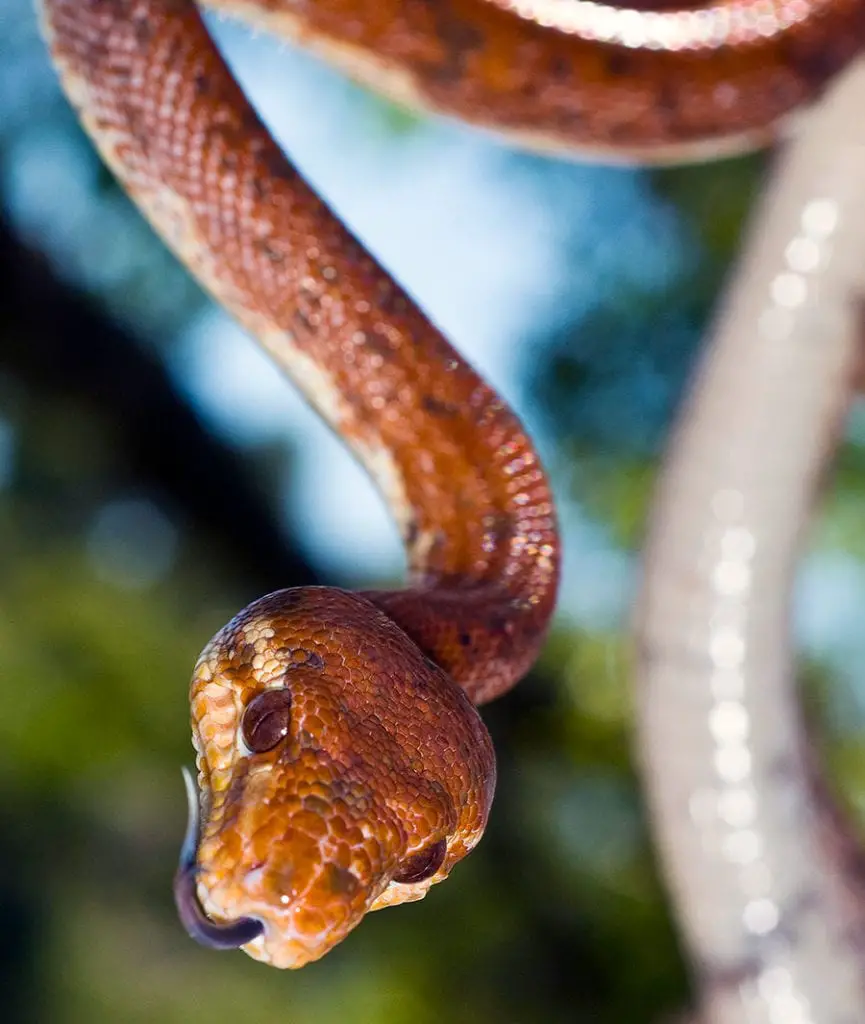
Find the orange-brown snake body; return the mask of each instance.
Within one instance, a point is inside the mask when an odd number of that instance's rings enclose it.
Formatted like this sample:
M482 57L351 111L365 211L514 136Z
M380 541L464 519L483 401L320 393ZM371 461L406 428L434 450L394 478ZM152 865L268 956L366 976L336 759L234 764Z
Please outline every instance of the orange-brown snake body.
M778 0L681 4L643 0L617 8L584 0L304 0L205 0L206 5L238 16L300 42L346 68L352 75L403 102L491 127L534 147L617 160L667 161L735 151L771 139L780 120L814 98L831 76L857 53L865 36L865 4L860 0Z
M504 691L523 675L537 654L555 603L560 548L550 489L533 447L511 411L458 356L404 293L337 221L278 150L221 62L191 0L41 0L44 29L61 79L84 124L130 194L205 286L267 348L363 461L386 495L405 541L412 579L406 591L354 595L337 589L284 590L252 604L215 636L198 661L190 693L201 790L201 821L193 814L177 888L181 914L193 935L214 946L235 946L278 966L299 966L322 955L358 923L367 910L419 898L477 843L486 821L495 781L490 741L473 706ZM767 138L863 48L864 0L716 5L687 12L631 10L618 22L583 0L353 0L220 0L217 6L299 39L396 96L547 146L657 159L725 152ZM706 981L705 1019L715 1024L780 1020L778 1006L797 1007L797 1024L851 1024L865 1005L860 978L850 965L842 936L828 960L818 939L814 961L837 973L836 996L810 1016L808 991L784 1001L743 994L771 969L802 977L738 946L701 965ZM642 635L651 673L669 664L650 557ZM792 459L793 480L807 494L812 462ZM802 430L825 420L825 403L816 399ZM688 889L689 865L673 870L673 889ZM699 928L685 921L699 960L705 948ZM825 379L829 398L844 382L830 372ZM793 551L802 513L797 514L785 551ZM814 927L837 920L822 906ZM662 538L675 512L660 518ZM654 801L665 821L664 794Z
M558 577L558 537L550 490L537 456L515 416L454 351L404 293L347 232L286 160L256 117L217 53L192 3L79 0L44 6L55 61L84 122L131 194L206 286L268 349L365 463L388 499L405 541L414 586L401 592L354 595L335 589L285 590L248 607L206 647L196 669L190 693L204 815L194 860L179 881L181 911L198 936L221 944L265 930L243 945L252 955L280 966L299 966L336 944L369 909L419 898L477 843L485 824L495 782L490 741L473 706L508 689L534 661L554 606ZM200 901L211 918L240 925L210 926L190 891L194 876Z

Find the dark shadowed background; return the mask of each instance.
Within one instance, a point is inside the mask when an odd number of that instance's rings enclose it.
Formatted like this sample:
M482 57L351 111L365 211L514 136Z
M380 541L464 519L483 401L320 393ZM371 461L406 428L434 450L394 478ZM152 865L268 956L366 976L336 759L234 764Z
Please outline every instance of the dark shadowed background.
M667 428L767 162L756 158L654 173L580 166L516 154L458 126L419 121L355 88L301 54L220 22L217 34L270 126L349 222L531 424L555 478L568 545L561 611L542 660L530 678L485 713L500 754L500 779L492 823L482 846L423 902L372 916L332 955L300 972L278 973L236 953L204 952L186 937L175 918L170 885L186 816L179 767L192 762L186 694L191 664L208 637L247 601L275 587L317 582L382 586L399 579L403 566L394 530L361 473L248 340L204 296L146 226L99 162L57 89L27 0L0 3L0 1007L4 1022L183 1024L422 1024L433 1022L650 1024L675 1011L687 997L685 978L649 844L630 748L630 654L625 631L647 501ZM865 460L855 421L798 587L797 622L804 667L826 728L833 767L854 807L864 791L862 655L865 651L865 530L861 529Z

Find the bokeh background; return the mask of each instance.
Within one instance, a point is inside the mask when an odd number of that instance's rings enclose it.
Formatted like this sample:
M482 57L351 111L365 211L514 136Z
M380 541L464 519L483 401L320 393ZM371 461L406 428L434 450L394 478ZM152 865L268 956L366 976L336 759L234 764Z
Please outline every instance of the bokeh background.
M400 579L402 556L386 511L359 470L250 342L205 297L153 235L98 161L57 89L28 0L2 0L0 17L0 1012L5 1022L372 1024L585 1022L641 1024L669 1019L688 999L686 978L651 850L630 746L631 680L626 625L647 505L666 431L768 162L760 157L653 173L558 162L519 154L461 126L417 120L283 45L214 20L216 34L268 123L326 197L517 408L537 435L556 482L566 534L566 569L560 613L541 663L526 681L485 713L500 755L500 781L492 824L481 847L423 902L372 916L333 954L300 972L277 973L241 955L201 951L186 937L175 918L170 885L186 814L178 766L192 763L186 697L189 672L200 647L241 605L271 588L317 582L380 587ZM862 421L856 415L798 583L796 618L804 673L824 725L828 760L854 810L862 794L862 610L865 594Z

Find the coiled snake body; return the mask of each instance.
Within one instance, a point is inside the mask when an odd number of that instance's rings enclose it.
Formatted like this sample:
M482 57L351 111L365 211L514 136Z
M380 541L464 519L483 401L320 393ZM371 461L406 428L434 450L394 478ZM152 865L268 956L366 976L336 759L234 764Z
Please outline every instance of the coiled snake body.
M391 504L409 555L411 585L403 591L355 594L329 588L280 591L253 603L216 635L201 655L192 681L191 704L201 797L192 792L190 829L175 887L182 918L194 937L214 946L242 946L255 958L294 968L325 954L372 909L419 898L479 841L487 818L496 777L492 747L475 707L513 686L536 658L555 604L560 547L550 489L537 455L513 413L465 363L389 276L340 225L274 144L216 52L192 0L40 0L44 29L65 89L104 157L151 221L204 285L275 357L366 465ZM579 147L608 155L664 160L726 151L766 139L862 49L865 32L864 0L731 0L683 11L641 2L626 11L574 0L220 0L213 5L298 39L396 96L549 147Z

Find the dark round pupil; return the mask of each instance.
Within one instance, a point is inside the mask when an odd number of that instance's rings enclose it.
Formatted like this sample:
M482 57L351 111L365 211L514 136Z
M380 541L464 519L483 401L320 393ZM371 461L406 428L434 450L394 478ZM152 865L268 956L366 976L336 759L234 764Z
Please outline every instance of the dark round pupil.
M444 859L447 847L446 840L440 840L408 858L401 866L399 870L394 876L394 881L401 883L414 883L422 881L430 877L438 871Z
M290 726L291 694L287 689L281 688L274 690L268 690L255 696L249 703L244 712L242 724L243 738L249 750L255 753L261 753L271 750L288 734Z

